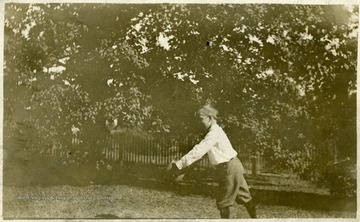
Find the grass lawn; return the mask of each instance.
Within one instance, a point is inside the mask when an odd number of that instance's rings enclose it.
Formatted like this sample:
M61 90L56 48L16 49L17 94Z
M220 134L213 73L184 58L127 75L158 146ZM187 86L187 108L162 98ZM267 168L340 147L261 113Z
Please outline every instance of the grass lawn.
M3 186L3 217L7 219L66 218L122 218L155 219L167 218L180 219L178 218L187 219L195 218L204 219L219 219L219 215L213 198L205 195L185 195L174 190L168 190L126 185L105 185L73 186L64 185L62 186L50 186L46 187L36 186L17 187ZM356 218L356 212L338 211L326 211L306 210L283 206L258 205L258 218ZM244 206L235 206L231 208L231 218L249 218Z

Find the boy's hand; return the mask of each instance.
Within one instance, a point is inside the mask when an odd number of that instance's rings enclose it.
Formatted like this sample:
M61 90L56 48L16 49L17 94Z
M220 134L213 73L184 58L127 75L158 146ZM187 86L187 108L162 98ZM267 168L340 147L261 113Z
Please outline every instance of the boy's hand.
M171 163L167 165L166 172L170 172L173 168L174 161L171 162Z
M179 169L178 168L175 163L175 161L173 161L167 166L166 171L166 172L171 179L173 179L177 177L181 174L181 170Z

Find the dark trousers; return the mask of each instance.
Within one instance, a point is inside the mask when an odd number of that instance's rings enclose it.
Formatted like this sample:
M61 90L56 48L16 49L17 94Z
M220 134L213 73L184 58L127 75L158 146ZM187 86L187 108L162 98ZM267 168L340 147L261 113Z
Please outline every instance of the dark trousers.
M216 166L216 174L217 180L219 184L219 191L216 199L216 203L219 210L225 208L232 206L236 202L240 204L241 203L245 204L249 202L252 198L249 189L248 185L244 177L244 169L242 164L239 159L235 157L228 162L220 164Z

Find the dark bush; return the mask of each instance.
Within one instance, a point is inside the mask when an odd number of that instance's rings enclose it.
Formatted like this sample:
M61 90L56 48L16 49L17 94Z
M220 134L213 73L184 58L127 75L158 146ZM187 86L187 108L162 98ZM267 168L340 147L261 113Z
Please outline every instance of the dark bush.
M337 197L356 197L356 190L357 186L356 181L356 164L351 164L348 159L343 162L339 162L334 164L331 164L327 166L323 175L319 181L320 184L324 186L329 188L330 194Z

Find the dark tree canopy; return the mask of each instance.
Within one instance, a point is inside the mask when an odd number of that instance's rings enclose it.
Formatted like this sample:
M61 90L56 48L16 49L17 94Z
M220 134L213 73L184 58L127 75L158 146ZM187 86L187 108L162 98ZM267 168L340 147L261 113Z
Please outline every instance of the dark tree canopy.
M350 8L340 5L209 4L151 4L147 5L115 4L27 4L6 3L5 7L4 70L4 122L7 130L19 123L26 124L33 129L42 140L64 143L71 137L72 130L75 126L91 145L93 140L100 140L106 133L105 120L117 119L121 128L135 128L161 138L185 137L197 130L193 114L203 103L212 102L220 111L222 124L233 140L242 144L242 149L266 153L276 160L292 159L285 164L296 168L295 159L304 158L312 149L316 151L324 162L332 160L334 156L356 158L356 74L358 22L358 7Z

